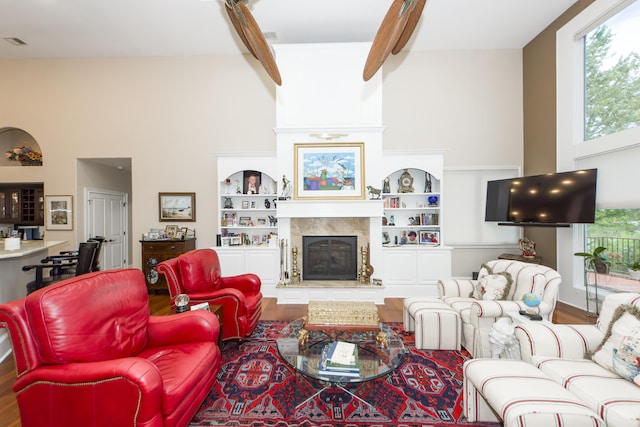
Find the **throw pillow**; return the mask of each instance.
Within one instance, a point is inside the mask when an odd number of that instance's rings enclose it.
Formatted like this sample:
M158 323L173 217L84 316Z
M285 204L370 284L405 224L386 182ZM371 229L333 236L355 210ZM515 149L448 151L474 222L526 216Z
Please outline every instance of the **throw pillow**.
M485 300L504 300L508 294L512 283L512 276L507 272L501 272L487 275L479 279L476 289L474 290L474 297ZM475 296L477 294L482 294L479 298Z
M483 277L493 274L492 268L486 264L482 263L478 273L477 280L476 284L470 296L476 299L483 299L483 288L480 281Z
M602 342L598 347L592 357L592 360L605 368L640 386L640 310L637 306L623 305L616 309Z

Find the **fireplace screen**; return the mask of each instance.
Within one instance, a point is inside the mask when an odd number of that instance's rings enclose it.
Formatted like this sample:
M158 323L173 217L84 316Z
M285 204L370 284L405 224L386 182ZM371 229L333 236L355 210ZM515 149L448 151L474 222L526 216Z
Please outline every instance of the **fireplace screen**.
M303 280L356 280L357 276L357 236L303 236L303 255L302 276Z

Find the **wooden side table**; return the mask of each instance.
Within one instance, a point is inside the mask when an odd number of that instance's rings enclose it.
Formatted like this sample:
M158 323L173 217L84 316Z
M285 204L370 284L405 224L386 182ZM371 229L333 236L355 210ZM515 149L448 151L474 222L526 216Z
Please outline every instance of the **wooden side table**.
M221 350L224 344L222 338L223 316L223 306L219 304L209 303L210 310L218 319L220 327L219 332L218 341L218 345ZM170 314L180 314L172 310Z

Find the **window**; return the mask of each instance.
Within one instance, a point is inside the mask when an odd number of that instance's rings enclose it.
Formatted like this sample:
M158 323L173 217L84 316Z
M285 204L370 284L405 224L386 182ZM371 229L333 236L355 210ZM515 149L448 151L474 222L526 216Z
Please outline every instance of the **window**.
M640 200L633 192L633 183L640 181L640 168L636 167L640 159L640 119L632 114L626 115L629 105L626 98L636 103L634 108L636 113L640 110L638 103L640 92L623 96L625 102L620 102L620 92L639 89L640 65L638 58L640 34L630 36L620 29L625 15L633 16L637 19L640 0L599 0L592 3L559 30L556 37L557 139L557 171L591 168L598 168L597 208L606 210L631 209L640 209ZM569 229L557 231L558 270L562 276L563 284L571 284L574 290L584 290L584 263L572 253L588 250L585 236L594 231L589 227L598 227L598 223L587 226L577 225ZM580 292L565 292L564 300L578 306L584 303ZM627 67L623 79L612 71L622 63ZM625 45L614 39L620 36L625 41L631 41L634 48L618 48ZM617 115L625 120L608 120ZM616 113L612 107L622 108L621 112ZM598 79L608 77L606 84ZM640 28L636 20L633 29ZM607 29L600 26L607 23Z
M589 140L608 135L640 125L640 54L640 1L635 1L583 36L584 50L584 139Z
M607 287L615 291L640 292L640 281L629 279L629 270L632 264L640 261L640 209L598 209L596 213L596 223L585 226L586 232L584 250L591 253L598 247L606 247L605 254L611 263L609 271L609 277L602 283Z

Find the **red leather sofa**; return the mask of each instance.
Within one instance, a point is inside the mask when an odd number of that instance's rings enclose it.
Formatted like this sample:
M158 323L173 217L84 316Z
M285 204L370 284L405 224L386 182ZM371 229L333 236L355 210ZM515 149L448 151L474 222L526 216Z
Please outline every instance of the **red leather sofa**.
M216 316L209 312L197 311L165 316L150 316L147 291L142 271L135 269L123 269L91 273L66 280L39 290L21 299L0 305L0 325L9 331L17 372L17 379L12 389L16 392L22 427L126 427L187 426L213 386L221 361L221 355L217 343L219 324Z
M161 262L156 267L157 271L165 275L168 285L172 308L175 308L175 299L178 294L187 294L190 298L190 305L205 302L209 302L222 305L222 336L223 340L234 339L242 339L253 331L261 315L262 305L261 280L256 274L245 274L226 277L222 277L220 263L217 253L211 249L197 249L185 253L175 258Z

